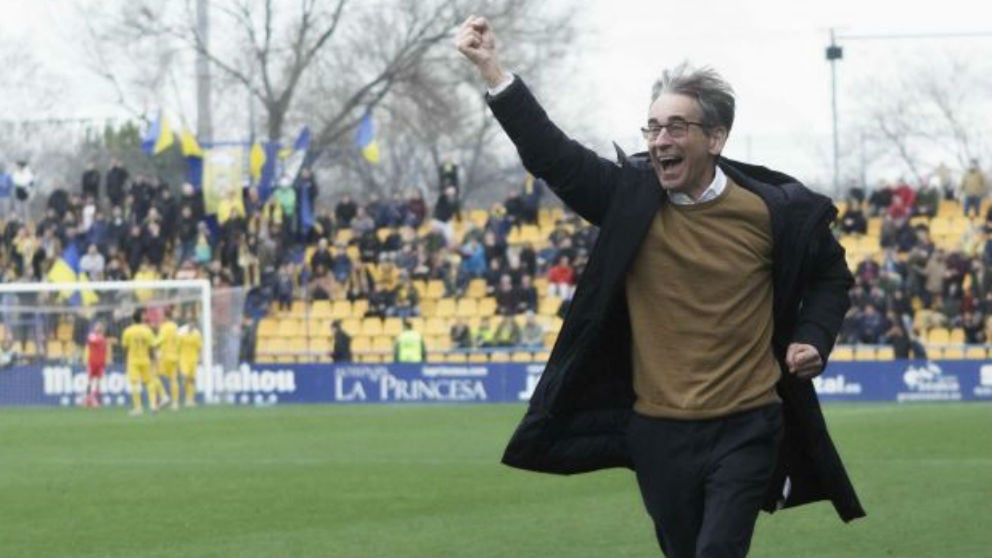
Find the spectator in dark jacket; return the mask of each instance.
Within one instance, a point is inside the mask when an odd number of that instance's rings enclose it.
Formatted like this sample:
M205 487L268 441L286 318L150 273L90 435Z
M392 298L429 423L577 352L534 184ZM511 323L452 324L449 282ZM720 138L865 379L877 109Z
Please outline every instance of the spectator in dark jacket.
M863 211L862 211L860 203L852 201L850 206L846 210L841 219L841 229L846 234L856 234L863 235L867 233L867 221Z
M331 355L333 362L338 363L346 363L352 361L351 336L343 329L341 320L334 320L331 325L333 343L333 347Z
M99 201L101 176L99 171L97 171L93 162L88 162L81 179L81 190L84 197L88 196L92 197L94 201Z
M349 194L345 193L335 208L335 217L340 228L350 228L352 219L356 216L358 207Z
M127 183L129 176L127 169L123 166L119 160L113 159L105 178L107 195L112 206L122 206L124 202L127 191Z

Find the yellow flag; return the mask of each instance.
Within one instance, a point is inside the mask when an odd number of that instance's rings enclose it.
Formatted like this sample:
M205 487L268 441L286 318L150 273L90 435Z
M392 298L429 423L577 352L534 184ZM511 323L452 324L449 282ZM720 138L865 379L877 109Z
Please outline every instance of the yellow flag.
M164 114L161 115L159 133L154 146L154 154L159 154L172 146L175 140L173 132L168 120Z
M196 138L188 128L184 126L180 139L180 144L183 157L189 157L194 156L203 158L203 151Z
M257 184L261 176L262 170L266 161L266 156L263 148L261 142L255 142L252 146L249 155L249 170L251 179L253 184Z

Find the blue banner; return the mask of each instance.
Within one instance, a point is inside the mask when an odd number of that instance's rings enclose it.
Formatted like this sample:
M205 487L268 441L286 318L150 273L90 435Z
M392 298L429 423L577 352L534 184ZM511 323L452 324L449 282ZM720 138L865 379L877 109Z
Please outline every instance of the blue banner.
M528 401L543 369L543 364L500 363L486 364L401 364L297 365L293 364L243 365L238 370L222 371L217 368L209 379L219 401L234 404L267 405L286 403L389 404L426 403L503 403ZM824 373L812 381L823 401L886 401L891 402L992 400L992 361L893 361L889 362L833 362ZM82 367L59 366L17 366L0 371L0 405L31 405L74 406L83 404L87 386L87 376ZM104 405L129 405L130 386L121 367L110 367L101 383L101 400ZM205 386L205 373L201 371L197 386Z
M528 400L543 369L543 364L380 364L318 365L243 365L236 370L227 371L215 370L209 379L218 401L234 404L268 405L282 403L338 403L342 404L523 402ZM51 366L20 366L0 371L0 405L37 405L78 406L84 403L88 381L86 371L80 366L55 365ZM100 384L100 400L103 405L129 405L130 386L121 366L110 366ZM207 379L201 369L197 383L201 391Z

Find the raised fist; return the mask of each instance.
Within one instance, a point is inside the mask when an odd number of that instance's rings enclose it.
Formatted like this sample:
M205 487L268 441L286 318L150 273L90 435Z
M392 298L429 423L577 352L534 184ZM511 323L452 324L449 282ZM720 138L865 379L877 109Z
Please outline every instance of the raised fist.
M474 16L469 16L460 27L456 35L455 42L457 49L477 67L484 78L491 87L498 85L506 75L499 62L496 49L496 38L489 23L484 17Z

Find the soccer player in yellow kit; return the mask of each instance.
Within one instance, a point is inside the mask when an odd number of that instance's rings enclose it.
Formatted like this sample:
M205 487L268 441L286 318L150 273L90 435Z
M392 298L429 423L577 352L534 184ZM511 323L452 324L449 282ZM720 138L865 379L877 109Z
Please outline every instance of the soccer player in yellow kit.
M157 392L163 389L158 379L152 372L152 365L151 352L155 344L155 336L152 330L144 321L144 313L140 310L136 310L133 316L134 323L126 328L122 336L122 344L127 353L127 378L130 385L133 407L129 414L138 416L143 412L141 395L142 385L148 390L149 408L153 411L158 410L157 399Z
M171 310L167 309L164 320L159 324L156 345L158 361L158 373L161 378L168 378L171 397L167 399L163 391L163 397L162 406L166 404L167 400L171 400L171 410L178 410L179 404L179 390L178 373L180 352L178 327L171 317Z
M184 386L186 406L191 407L196 405L195 396L196 390L195 386L197 369L203 342L195 321L191 320L180 329L178 334L179 356L179 367Z

